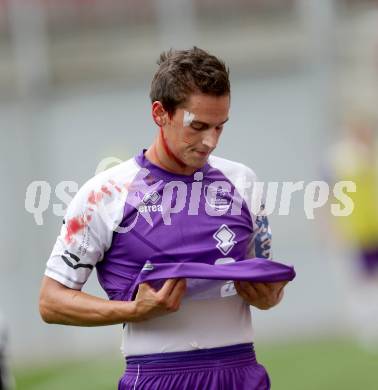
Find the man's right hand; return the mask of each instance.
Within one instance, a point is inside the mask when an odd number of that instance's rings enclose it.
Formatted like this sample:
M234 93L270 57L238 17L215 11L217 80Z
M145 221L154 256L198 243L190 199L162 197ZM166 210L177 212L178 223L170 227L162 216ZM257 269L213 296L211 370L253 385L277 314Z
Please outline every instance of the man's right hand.
M136 322L143 321L148 319L178 311L183 297L186 290L186 279L167 279L161 289L157 291L147 283L141 283L134 301L135 309L135 316L132 321Z

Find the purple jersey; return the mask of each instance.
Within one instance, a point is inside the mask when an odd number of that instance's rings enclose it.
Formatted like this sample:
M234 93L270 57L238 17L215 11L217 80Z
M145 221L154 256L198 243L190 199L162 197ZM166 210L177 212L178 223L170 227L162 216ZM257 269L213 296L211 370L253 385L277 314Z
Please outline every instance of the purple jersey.
M189 176L170 173L154 165L145 158L143 150L141 154L92 178L82 187L69 206L61 231L47 265L46 275L71 288L81 289L93 269L97 269L98 280L110 299L126 300L146 261L152 264L165 263L205 263L210 265L231 263L253 257L270 258L271 235L267 218L253 210L260 210L260 203L253 195L253 185L257 179L252 170L241 164L212 156L204 167ZM219 289L199 300L186 300L178 312L140 323L129 323L124 330L124 354L129 355L181 351L199 348L209 348L252 342L252 328L249 307L226 281Z
M132 300L137 293L139 284L147 282L157 290L159 290L167 279L185 278L187 286L184 299L204 299L204 292L207 298L217 298L223 286L228 286L223 282L229 280L228 285L229 289L233 289L233 281L244 281L266 283L271 283L294 280L295 274L294 268L274 261L267 262L266 259L254 258L223 264L216 264L212 265L202 262L185 262L175 263L169 262L152 264L149 260L145 264L129 292L128 296L128 300Z

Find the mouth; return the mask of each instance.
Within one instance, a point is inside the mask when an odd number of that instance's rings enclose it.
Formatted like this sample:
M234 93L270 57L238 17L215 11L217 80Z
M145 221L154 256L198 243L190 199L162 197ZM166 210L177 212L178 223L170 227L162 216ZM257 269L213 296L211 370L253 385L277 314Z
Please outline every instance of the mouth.
M195 152L202 157L206 157L210 154L209 150L208 152L198 151L196 150Z

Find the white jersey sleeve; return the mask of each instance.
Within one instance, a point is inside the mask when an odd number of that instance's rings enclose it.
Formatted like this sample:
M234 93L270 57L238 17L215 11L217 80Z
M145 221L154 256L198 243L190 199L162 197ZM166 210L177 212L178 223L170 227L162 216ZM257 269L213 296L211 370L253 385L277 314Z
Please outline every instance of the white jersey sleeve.
M132 176L136 174L138 168L132 159L97 175L84 184L69 205L58 237L46 266L45 275L57 281L70 288L80 290L86 282L97 263L103 259L104 254L109 248L111 244L114 230L122 220L125 201L127 194L127 184Z

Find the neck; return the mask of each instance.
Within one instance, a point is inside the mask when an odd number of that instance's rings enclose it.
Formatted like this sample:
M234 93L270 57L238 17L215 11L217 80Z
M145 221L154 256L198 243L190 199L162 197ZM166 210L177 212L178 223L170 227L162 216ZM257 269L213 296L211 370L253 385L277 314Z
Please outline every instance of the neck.
M176 156L172 152L166 142L164 138L164 134L161 128L160 131L154 142L148 149L145 154L146 158L155 165L165 170L177 174L186 175L191 176L197 169L188 166L184 163Z

